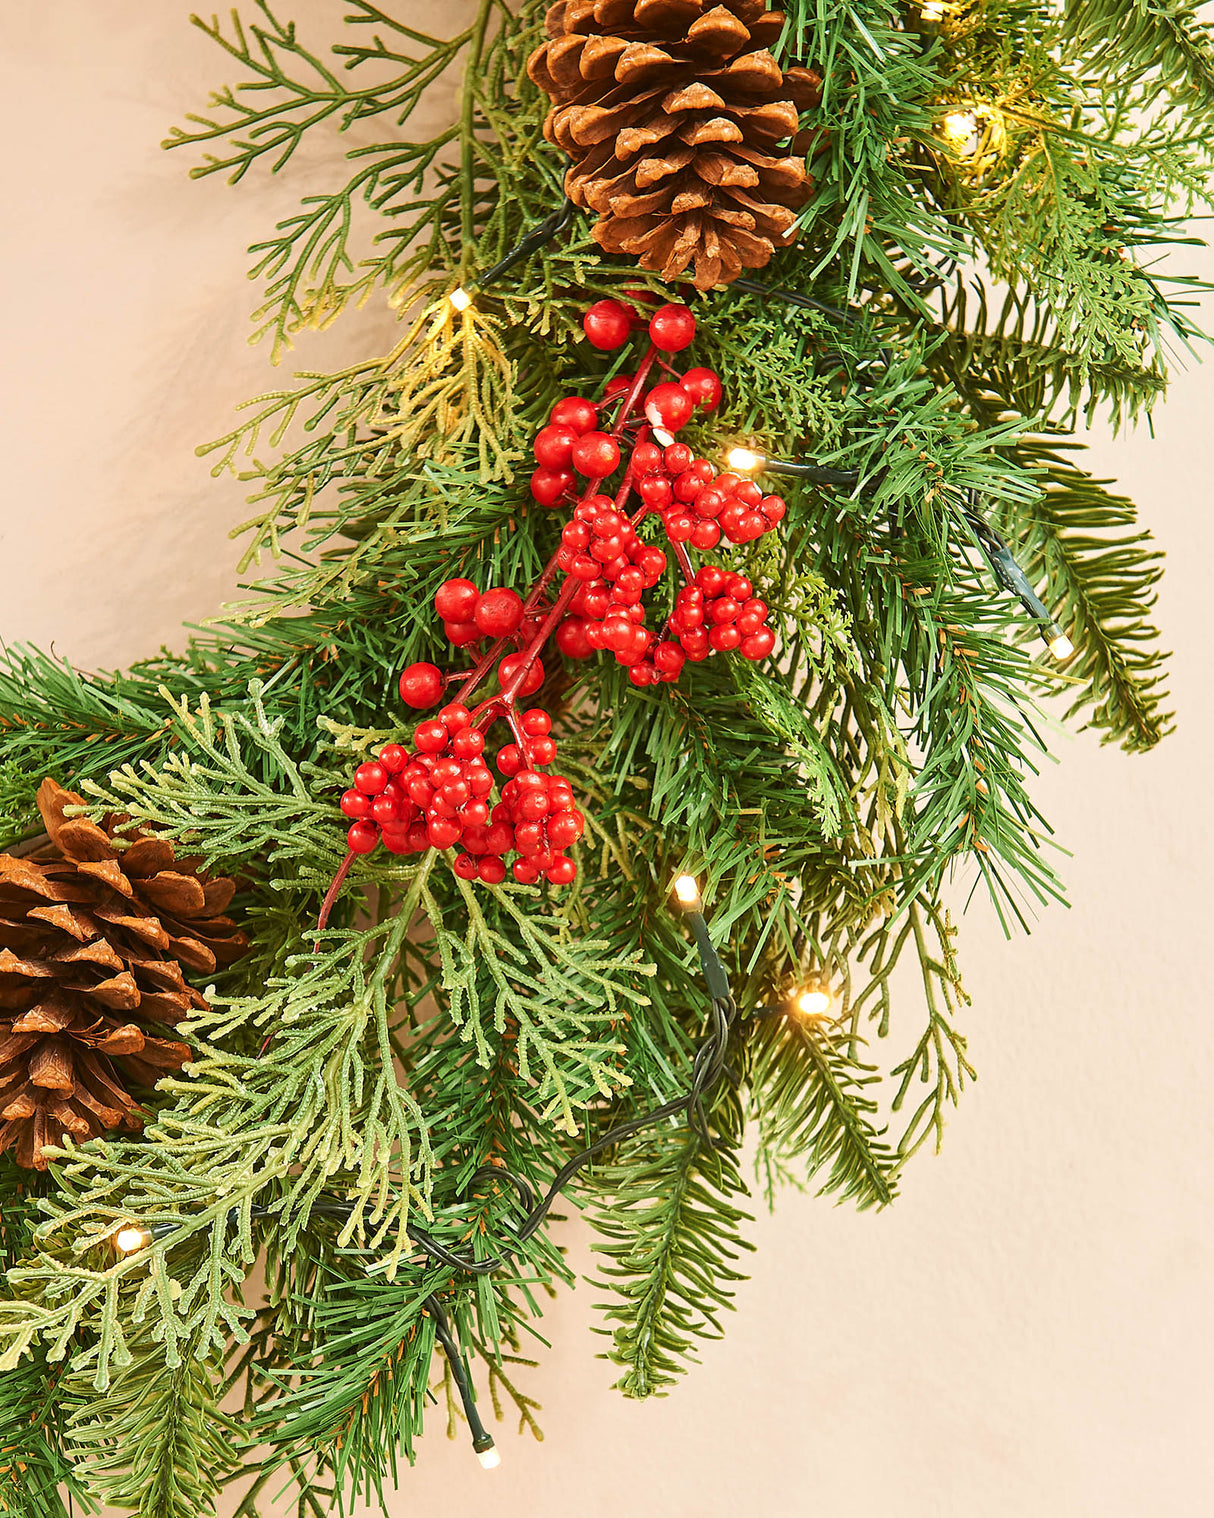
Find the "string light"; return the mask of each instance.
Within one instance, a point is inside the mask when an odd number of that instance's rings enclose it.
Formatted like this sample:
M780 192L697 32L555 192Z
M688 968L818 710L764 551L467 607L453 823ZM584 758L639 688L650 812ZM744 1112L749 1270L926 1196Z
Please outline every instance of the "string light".
M817 984L811 984L794 993L793 1003L796 1009L803 1017L814 1018L824 1016L831 1008L833 999L829 992Z
M490 1470L498 1468L501 1463L501 1455L495 1444L488 1448L476 1451L477 1457L483 1469Z
M683 874L678 877L674 884L674 891L676 899L683 910L697 912L702 910L702 901L697 881L693 875Z
M731 469L745 472L761 468L766 461L762 455L743 447L735 447L728 452L727 461Z
M121 1226L112 1236L112 1243L117 1252L124 1255L132 1254L147 1247L152 1241L152 1235L147 1230L132 1224Z
M1074 645L1065 632L1058 630L1048 641L1048 648L1051 655L1059 661L1064 661L1074 653Z
M458 286L450 292L447 298L452 307L458 312L462 312L468 309L473 303L473 296L461 286Z
M922 0L920 11L921 20L927 23L938 23L943 20L946 10L945 0Z
M981 145L981 135L979 118L975 110L959 110L946 113L941 122L941 128L945 136L956 151L963 157L972 157L977 154Z

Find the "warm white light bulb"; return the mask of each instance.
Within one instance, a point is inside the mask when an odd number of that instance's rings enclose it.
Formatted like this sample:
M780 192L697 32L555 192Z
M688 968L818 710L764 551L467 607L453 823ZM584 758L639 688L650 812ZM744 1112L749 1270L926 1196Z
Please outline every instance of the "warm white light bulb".
M457 287L448 295L448 300L456 311L463 312L472 305L472 296L461 287Z
M978 132L978 118L974 110L949 112L943 119L942 126L946 136L959 143L971 138L976 139Z
M490 1470L500 1467L501 1457L498 1449L495 1445L477 1452L477 1457L483 1469Z
M945 8L944 0L923 0L921 7L921 19L925 22L931 23L938 22L943 19Z
M764 462L763 456L751 450L741 447L735 447L728 452L727 461L731 469L745 471L760 467Z
M1061 661L1066 659L1074 653L1074 645L1068 636L1060 631L1056 636L1049 641L1048 646L1049 651L1053 657Z
M800 992L795 999L795 1005L801 1014L808 1017L815 1017L824 1015L829 1009L831 1005L831 996L821 988L811 987Z
M129 1224L119 1229L114 1236L113 1240L115 1247L120 1253L127 1254L135 1252L145 1247L151 1243L151 1236L145 1230Z
M684 874L676 879L674 887L675 894L681 905L688 907L696 906L700 899L699 887L694 876Z

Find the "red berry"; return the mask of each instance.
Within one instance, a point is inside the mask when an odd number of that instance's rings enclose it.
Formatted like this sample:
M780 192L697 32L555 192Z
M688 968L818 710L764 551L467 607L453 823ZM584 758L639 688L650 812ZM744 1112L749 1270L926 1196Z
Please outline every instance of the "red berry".
M542 685L544 677L544 669L541 661L537 656L520 686L517 693L524 697L534 694ZM503 687L509 684L527 657L521 652L503 658L498 667L498 677Z
M714 548L720 540L721 532L717 523L713 520L701 518L694 523L690 541L693 547L701 551Z
M558 505L574 483L573 471L566 469L556 470L540 466L531 476L530 487L533 498L540 506L551 507Z
M339 803L342 813L347 817L353 820L361 820L370 817L372 804L369 796L356 789L348 789L343 794Z
M673 487L674 496L677 501L684 503L689 503L695 500L705 489L705 483L689 469L681 474L676 480Z
M552 722L549 713L542 708L537 707L529 709L522 714L521 725L524 732L531 736L545 735L551 732Z
M694 456L691 449L685 444L676 443L667 446L664 451L663 458L666 470L673 475L678 475L690 468L694 460Z
M392 775L398 775L404 770L409 761L409 755L404 748L396 744L386 744L380 749L379 760Z
M641 480L638 488L640 496L647 506L660 510L673 500L673 491L671 483L666 477L658 475L650 475Z
M512 828L508 823L496 822L487 830L487 852L499 854L509 850L514 845L514 833Z
M538 880L539 872L527 859L520 858L515 860L512 866L512 871L516 880L520 883L527 884L533 884Z
M379 840L379 829L374 822L367 820L359 820L352 823L347 832L347 842L349 850L356 854L368 854L376 848Z
M507 587L499 587L490 590L480 597L475 610L475 623L481 634L495 638L506 637L516 632L522 623L524 602L517 592Z
M741 635L732 623L724 623L713 627L708 636L709 645L715 650L721 652L728 651L738 647L742 640Z
M478 868L478 874L481 881L488 884L499 884L504 881L506 874L506 867L500 856L488 855L481 858Z
M427 833L430 843L435 849L448 849L458 841L462 833L462 828L458 822L440 816L429 820L427 824Z
M448 733L444 724L437 720L431 720L417 725L414 734L415 747L422 753L437 754L445 748L448 740Z
M607 381L604 387L604 402L609 401L628 392L632 387L636 378L635 374L617 374Z
M566 618L557 628L555 638L557 646L561 653L568 657L576 659L584 659L589 657L593 651L586 637L584 618L574 616Z
M554 861L550 868L545 871L546 877L553 885L568 885L576 878L577 870L575 862L567 857L563 856Z
M770 629L765 627L743 639L738 650L746 659L756 661L767 657L771 652L774 646L774 635Z
M407 666L400 676L399 693L405 704L415 709L423 709L436 703L442 696L444 685L442 674L437 667L429 663L419 662Z
M467 622L472 620L479 598L477 587L469 579L455 578L442 583L435 595L435 609L442 620L452 622Z
M549 840L554 847L563 849L570 846L580 838L584 829L584 819L580 812L571 810L559 812L548 820L547 831Z
M562 545L575 552L583 552L588 547L591 537L590 529L586 523L576 520L566 522L561 531L561 539Z
M680 634L680 642L687 658L694 662L699 662L707 657L709 650L708 635L702 627L696 627Z
M389 782L389 774L385 766L377 761L368 761L358 766L354 775L354 782L357 789L365 795L372 796L382 793Z
M719 376L712 370L702 367L695 367L685 373L679 383L693 398L698 409L708 412L715 410L722 398L722 386Z
M457 856L452 867L454 872L459 878L470 881L477 878L478 870L478 860L470 853L464 853Z
M390 824L397 819L397 807L395 797L385 793L375 797L371 805L371 816L374 821L380 824Z
M655 444L648 442L642 442L635 447L631 456L634 473L638 478L653 473L661 468L663 463L662 450Z
M763 492L755 481L749 478L741 480L732 493L746 505L752 507L759 506L763 498Z
M695 525L691 516L685 512L681 513L671 512L664 519L664 525L667 535L673 543L690 541Z
M663 640L655 646L652 657L655 667L664 674L678 675L684 665L686 656L681 648L673 642Z
M495 761L497 768L502 775L509 777L516 775L523 763L521 751L514 743L502 748L498 753Z
M584 435L577 440L572 451L572 460L575 468L587 478L600 479L609 475L618 467L620 460L619 444L607 433L595 431Z
M569 572L576 578L588 583L599 578L599 571L600 567L597 560L589 555L579 553L574 556L571 562Z
M419 820L408 828L407 834L409 848L411 852L419 853L428 850L430 846L428 831L425 822Z
M543 468L555 471L567 469L570 463L574 445L580 434L571 427L550 425L540 430L533 443L533 454L538 464Z
M442 722L449 732L454 733L469 726L471 718L468 708L460 703L452 703L441 708L438 714L438 720Z
M687 347L694 339L696 328L695 317L687 307L679 304L668 304L660 307L652 316L649 323L649 334L654 346L665 352L677 352Z
M597 424L598 410L595 404L589 400L579 397L565 397L555 403L550 414L550 425L571 428L578 436L594 429Z
M557 749L556 743L550 736L542 735L533 739L531 747L532 755L532 761L535 765L546 766L555 760Z
M628 340L632 327L632 312L620 302L608 298L594 303L583 316L583 329L592 346L605 351L619 348Z
M644 414L651 425L676 432L690 420L696 406L691 396L677 384L670 382L662 382L649 391L644 404Z
M489 816L489 808L483 800L474 799L467 802L461 810L461 817L465 826L465 839L470 829L486 827Z
M781 497L774 495L764 496L759 505L759 509L767 521L773 526L783 519L787 509L786 503Z
M482 635L474 622L443 622L444 633L453 646L462 647L478 641Z
M454 734L452 741L452 752L461 759L471 759L481 754L485 746L484 734L471 727L466 727Z
M765 517L759 511L749 511L744 513L738 525L735 541L751 541L769 530L769 525Z

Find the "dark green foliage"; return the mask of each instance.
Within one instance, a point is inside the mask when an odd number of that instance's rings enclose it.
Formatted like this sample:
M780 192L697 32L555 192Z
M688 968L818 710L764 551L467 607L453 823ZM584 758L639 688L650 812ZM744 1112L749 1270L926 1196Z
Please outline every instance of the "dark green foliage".
M468 888L435 855L360 859L324 933L313 924L344 847L336 799L355 763L412 727L393 689L404 662L455 663L428 608L445 578L527 587L556 548L561 517L528 504L529 441L560 394L592 393L630 357L590 354L579 321L590 299L659 283L599 254L583 216L456 314L445 295L495 263L559 204L564 161L541 134L546 105L522 72L547 6L482 0L471 26L450 40L422 35L364 0L348 0L346 41L327 54L266 3L204 27L239 75L169 141L204 153L192 172L241 176L285 163L308 132L370 125L337 175L252 251L265 296L254 323L280 357L295 335L370 297L406 312L394 348L335 375L301 375L244 407L232 432L202 450L248 480L247 599L173 653L97 675L20 646L0 654L0 831L9 843L38 831L33 795L47 773L237 874L252 952L208 989L210 1008L186 1028L196 1058L160 1087L145 1135L69 1151L41 1188L42 1229L12 1167L0 1170L6 1294L0 1300L0 1512L61 1518L61 1489L165 1518L210 1510L218 1490L242 1482L241 1518L289 1488L300 1516L382 1493L416 1454L432 1385L458 1413L425 1299L436 1292L487 1402L536 1432L533 1400L513 1379L546 1297L572 1279L552 1229L517 1244L518 1198L477 1172L500 1163L540 1191L580 1147L686 1093L706 1017L695 955L667 896L678 871L696 872L740 1008L725 1075L693 1118L670 1117L601 1153L565 1192L599 1232L610 1354L628 1396L663 1393L721 1326L748 1242L739 1146L752 1121L763 1175L880 1209L971 1078L950 899L983 883L1008 929L1062 890L1031 782L1044 751L1034 704L1055 692L1109 741L1149 749L1171 726L1151 608L1160 559L1126 501L1080 469L1068 433L1082 414L1132 423L1164 394L1169 352L1198 338L1187 308L1203 285L1154 266L1205 192L1212 77L1206 28L1168 0L1056 8L1031 0L955 4L936 34L888 0L789 0L781 53L822 73L823 105L803 122L814 187L795 237L749 290L699 296L694 361L721 369L726 397L685 436L714 460L737 442L850 473L854 486L787 485L783 532L719 557L754 578L779 628L778 656L759 666L722 656L687 668L678 685L635 690L612 660L546 661L561 759L588 819L572 889ZM1061 668L1035 650L1039 629L997 584L974 530L975 513L997 529L1077 651ZM431 139L410 137L412 105L448 66L464 69L460 120ZM430 1263L408 1241L408 1225L485 1261L513 1240L510 1267L481 1277ZM795 1022L787 998L808 974L833 986L829 1017ZM972 108L986 121L979 153L966 156L942 129L945 113ZM120 1260L106 1240L131 1218L158 1229L151 1247ZM335 1192L354 1207L340 1222L309 1209ZM922 997L893 990L898 965L917 967Z

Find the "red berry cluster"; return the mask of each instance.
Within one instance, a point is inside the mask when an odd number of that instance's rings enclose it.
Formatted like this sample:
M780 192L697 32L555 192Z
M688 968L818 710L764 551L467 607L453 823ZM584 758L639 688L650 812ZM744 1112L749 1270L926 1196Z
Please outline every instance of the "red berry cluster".
M435 607L443 621L446 637L457 647L465 646L486 637L497 638L509 637L519 632L524 620L524 601L517 591L506 587L494 587L482 593L469 579L457 578L443 583L435 597Z
M576 876L576 866L562 851L581 836L585 820L575 806L571 787L563 777L542 775L533 767L550 765L557 755L548 713L539 707L523 712L518 728L527 751L513 743L499 752L496 762L500 776L509 777L502 790L502 801L490 808L488 798L496 781L484 759L485 737L465 705L453 702L415 728L413 753L396 744L385 745L377 759L359 765L352 786L341 798L341 811L352 820L347 835L348 848L355 854L371 853L381 841L393 854L462 847L452 867L460 878L498 884L506 878L505 854L519 852L512 868L517 879L531 884L542 874L554 884L569 884ZM431 665L413 665L405 673L415 687L430 680Z
M717 546L723 534L734 545L750 541L777 527L787 511L785 501L777 495L765 495L755 482L732 473L717 474L711 462L695 456L687 445L675 442L663 450L644 442L635 449L632 457L638 493L648 508L660 512L668 539L704 550Z
M710 650L724 651L736 650L749 660L761 660L773 650L774 636L767 624L768 608L765 602L753 596L753 585L745 576L705 565L697 572L694 582L681 589L669 621L670 630L677 636L687 658L697 662L707 657Z

